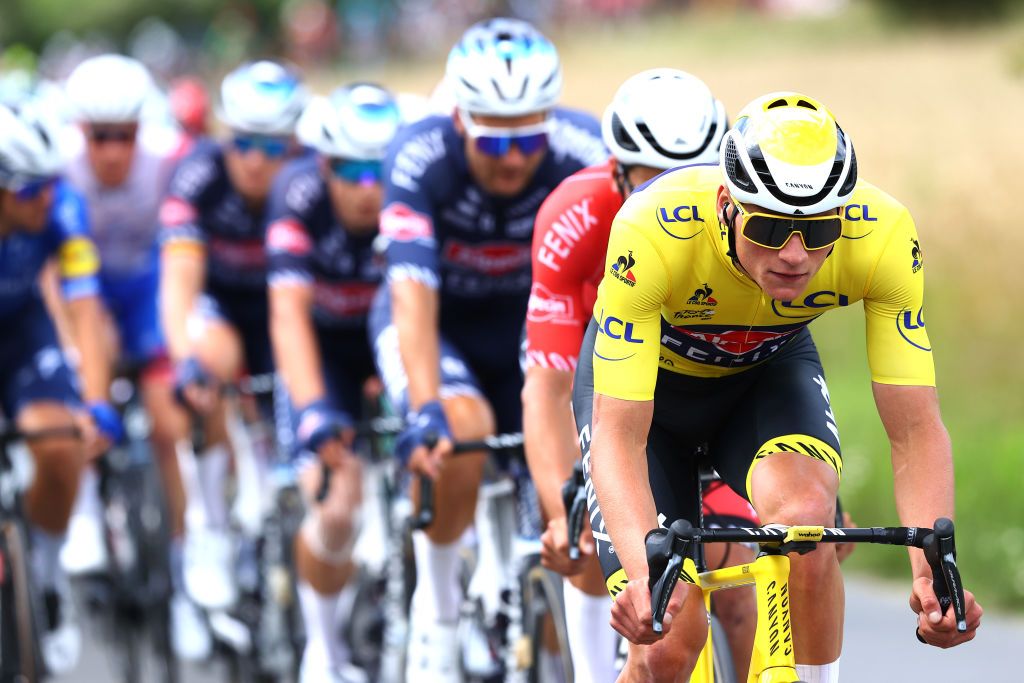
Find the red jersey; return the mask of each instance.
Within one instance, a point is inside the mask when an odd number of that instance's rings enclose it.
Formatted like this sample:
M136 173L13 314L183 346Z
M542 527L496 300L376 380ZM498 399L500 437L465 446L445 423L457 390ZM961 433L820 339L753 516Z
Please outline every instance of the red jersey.
M606 163L585 168L566 178L543 202L536 217L532 248L532 284L527 315L527 367L537 366L571 372L575 370L580 346L593 309L597 286L601 281L611 224L623 201L614 179L615 161L610 159Z

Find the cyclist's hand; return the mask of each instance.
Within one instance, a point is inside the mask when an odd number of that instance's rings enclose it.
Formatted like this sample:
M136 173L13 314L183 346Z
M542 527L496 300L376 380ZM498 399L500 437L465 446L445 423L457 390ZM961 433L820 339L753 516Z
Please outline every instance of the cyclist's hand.
M444 463L451 455L453 451L453 442L447 437L439 439L432 449L422 444L413 449L408 466L412 472L436 480L439 476Z
M980 624L983 610L969 591L964 590L964 599L967 630L964 634L956 631L956 621L953 608L948 609L945 615L942 615L940 605L933 589L931 577L920 577L914 580L910 604L911 608L918 616L918 631L923 639L929 644L941 648L949 648L973 639Z
M211 411L217 399L216 384L209 373L195 357L189 357L175 364L175 375L174 396L179 403L196 414L205 415Z
M570 560L569 556L567 524L567 518L563 516L550 520L541 538L542 543L541 560L544 567L565 576L571 576L581 573L595 551L595 544L589 525L585 521L579 541L580 557L576 560Z
M297 417L296 439L299 449L317 454L327 464L333 467L340 466L348 451L347 444L351 442L353 421L345 412L334 409L325 398L313 402L299 410Z
M612 608L610 625L621 635L632 643L639 645L649 645L658 641L670 632L673 618L682 608L684 591L680 587L681 581L677 583L669 602L663 622L663 633L656 633L653 629L653 619L650 589L646 577L628 583L623 591L616 596Z
M111 404L105 401L94 401L86 405L92 428L84 431L87 458L92 459L101 455L122 439L124 435L124 429L119 413Z
M443 461L451 455L453 448L451 433L442 405L440 401L430 401L408 416L407 425L396 441L395 454L401 460L415 473L434 479L439 475ZM426 445L427 439L437 439L432 448Z
M840 544L836 544L836 551L838 560L840 563L850 556L856 547L856 544L852 543L842 543ZM857 528L857 525L853 521L848 511L843 511L842 518L842 526L845 528Z

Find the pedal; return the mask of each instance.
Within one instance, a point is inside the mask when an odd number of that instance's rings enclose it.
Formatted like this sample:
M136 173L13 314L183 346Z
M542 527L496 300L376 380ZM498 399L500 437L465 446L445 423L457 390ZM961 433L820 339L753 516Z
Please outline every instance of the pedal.
M209 623L211 631L216 639L228 645L231 649L240 654L249 654L252 649L252 642L248 627L242 622L223 611L216 611L209 614Z

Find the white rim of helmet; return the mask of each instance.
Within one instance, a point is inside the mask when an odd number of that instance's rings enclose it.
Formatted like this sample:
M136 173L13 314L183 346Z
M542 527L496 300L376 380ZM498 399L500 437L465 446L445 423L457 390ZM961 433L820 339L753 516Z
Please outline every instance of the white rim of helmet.
M701 79L681 70L666 68L656 68L634 75L621 85L610 105L606 108L602 121L602 138L615 159L625 166L639 165L662 169L688 165L718 162L720 145L728 126L725 108Z
M152 95L155 86L146 67L138 60L118 54L105 54L87 59L77 66L67 79L65 89L72 115L76 120L91 123L126 123L139 121L148 98Z
M222 82L220 102L216 110L217 118L232 131L273 136L291 136L294 132L295 126L309 99L308 91L296 72L283 64L268 60L245 63L227 75Z
M731 196L741 203L753 203L770 211L788 215L809 215L831 210L846 204L855 189L857 178L857 164L852 142L826 107L819 100L794 92L776 92L757 98L742 110L723 142L720 166Z
M479 22L468 29L449 54L446 69L446 75L457 106L475 114L512 117L543 111L554 107L560 98L562 87L562 73L556 48L542 33L525 21L507 18L496 18Z
M388 146L401 125L401 115L394 96L383 87L370 83L356 83L336 89L329 97L314 97L305 109L296 127L296 135L299 141L325 156L359 160L376 161L384 158Z
M0 187L16 190L28 183L57 175L63 166L58 146L56 122L49 120L39 108L30 102L17 106L0 105Z

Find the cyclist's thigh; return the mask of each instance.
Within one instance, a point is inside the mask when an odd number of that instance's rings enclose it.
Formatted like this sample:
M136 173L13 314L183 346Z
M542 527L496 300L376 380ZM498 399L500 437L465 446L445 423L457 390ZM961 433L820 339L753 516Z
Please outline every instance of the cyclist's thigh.
M696 519L697 472L692 457L694 442L688 442L655 422L648 436L647 457L649 480L659 523L664 524L680 518ZM592 323L585 337L574 382L573 405L582 450L590 520L598 556L609 592L614 597L624 588L626 579L605 526L590 476L593 392L593 374L592 351L597 326Z
M16 418L29 404L52 403L74 406L80 404L78 381L57 340L53 325L41 301L34 300L8 319L9 329L15 329L18 333L5 336L0 342L0 385L4 414Z
M122 359L133 363L147 363L164 356L164 342L160 327L157 307L158 289L158 274L154 271L119 279L107 277L103 278L103 296L113 314L120 340Z
M761 367L755 382L737 404L728 422L711 444L711 452L716 468L732 489L749 498L750 473L760 460L774 452L796 452L823 462L840 474L842 470L840 442L820 359L809 333L805 330L778 355Z

